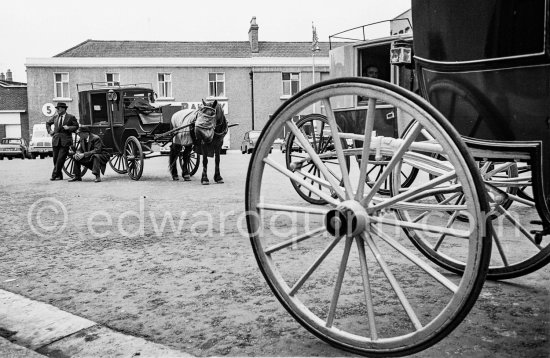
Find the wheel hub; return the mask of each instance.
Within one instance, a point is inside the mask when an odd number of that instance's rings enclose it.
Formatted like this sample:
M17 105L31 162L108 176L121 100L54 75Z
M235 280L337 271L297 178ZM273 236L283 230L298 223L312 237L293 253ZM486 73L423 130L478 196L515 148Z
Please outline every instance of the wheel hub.
M364 231L369 221L367 212L363 206L358 201L348 200L341 203L335 208L329 210L325 217L325 225L329 233L334 236L350 235L351 236L360 234Z

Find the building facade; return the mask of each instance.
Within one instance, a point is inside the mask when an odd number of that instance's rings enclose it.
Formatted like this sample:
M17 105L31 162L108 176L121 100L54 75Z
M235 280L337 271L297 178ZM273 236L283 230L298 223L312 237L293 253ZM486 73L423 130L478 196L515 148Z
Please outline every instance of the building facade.
M23 137L28 141L30 136L29 133L29 118L27 108L27 84L12 81L12 72L8 69L5 74L0 72L0 138L8 137L13 138Z
M228 121L240 124L231 129L231 149L238 149L245 132L252 129L261 130L270 117L283 102L301 89L326 78L329 73L329 42L318 42L319 49L313 53L311 42L258 42L259 27L253 17L249 26L249 41L209 42L96 41L88 40L51 58L28 58L27 66L29 114L31 126L47 119L42 112L43 106L48 103L67 102L69 112L78 116L78 95L77 84L96 82L105 82L110 85L143 83L151 85L158 95L157 102L199 102L203 99L216 99L223 104Z

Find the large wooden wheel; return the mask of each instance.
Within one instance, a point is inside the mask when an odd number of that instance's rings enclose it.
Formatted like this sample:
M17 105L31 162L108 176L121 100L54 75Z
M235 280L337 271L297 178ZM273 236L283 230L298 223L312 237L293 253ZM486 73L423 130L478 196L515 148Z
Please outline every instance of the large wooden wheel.
M279 108L264 129L249 165L246 189L247 228L258 264L270 288L290 314L307 329L326 342L354 353L368 355L405 355L427 348L443 338L462 321L476 301L485 279L491 247L489 229L483 215L489 210L479 170L457 132L433 107L419 97L389 83L371 79L344 78L320 83L305 89ZM434 264L415 248L404 234L405 230L450 235L465 242L461 252L467 263L463 276L444 276ZM278 155L269 155L269 150L285 125L290 129L322 176L313 176L315 185L289 169ZM313 108L324 108L335 147L328 152L318 153L291 118ZM369 97L369 111L365 123L364 136L339 131L334 116L333 107L344 95ZM413 126L404 138L385 138L378 140L372 139L373 115L377 101L395 106L399 115L409 117ZM424 160L424 169L434 174L435 178L417 177L409 188L399 189L399 179L391 180L398 194L389 197L379 193L379 188L399 166L412 160ZM393 214L397 210L406 211L453 212L467 215L468 221L456 221L449 225L443 220L434 220L424 224L405 221ZM385 170L369 187L366 183L368 160L352 160L348 171L347 160L351 156L367 158L378 152L389 159ZM438 192L449 192L448 182L455 183L452 189L464 196L461 204L437 203L428 204L423 201ZM312 204L296 194L288 179L310 190L329 204L322 207ZM336 156L339 169L338 176L333 175L322 159ZM432 151L446 157L445 171L432 159ZM339 139L352 139L362 143L354 148L344 148ZM429 133L435 140L417 141L421 132ZM290 164L294 168L301 167L301 159ZM318 190L318 184L331 191Z
M127 174L127 170L126 161L123 154L121 153L115 153L110 157L109 162L110 167L117 173L120 174Z
M190 159L188 164L187 162L187 172L192 176L197 173L200 163L200 155L199 155L194 151L192 151L190 155ZM184 167L185 165L183 155L183 151L179 153L179 157L178 157L181 170L184 172Z
M144 156L142 146L138 139L133 136L129 136L126 141L124 148L124 160L126 163L127 172L129 176L132 180L140 180L143 170L144 160Z

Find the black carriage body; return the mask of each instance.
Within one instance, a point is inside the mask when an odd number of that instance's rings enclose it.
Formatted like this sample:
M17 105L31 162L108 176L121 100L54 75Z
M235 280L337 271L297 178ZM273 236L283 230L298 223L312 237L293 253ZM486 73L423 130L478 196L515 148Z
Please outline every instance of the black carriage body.
M136 100L142 100L146 102L153 101L154 93L152 89L138 86L126 86L104 87L95 88L92 83L92 89L79 91L80 124L89 127L93 133L99 135L108 149L113 153L122 153L125 142L128 137L133 136L146 145L159 140L155 140L155 135L167 132L170 128L170 120L173 110L161 108L147 115L142 113L130 105Z
M533 175L535 196L541 216L549 220L550 166L550 105L549 0L485 0L449 1L427 0L412 0L412 11L414 30L414 57L422 93L453 125L464 136L474 155L482 158L490 156L512 159L521 159L525 153L533 167Z

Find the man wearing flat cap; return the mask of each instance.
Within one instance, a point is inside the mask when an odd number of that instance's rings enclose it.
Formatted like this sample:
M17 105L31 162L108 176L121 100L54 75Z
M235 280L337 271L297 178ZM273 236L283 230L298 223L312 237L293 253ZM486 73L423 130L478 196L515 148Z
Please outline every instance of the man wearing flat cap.
M103 143L100 137L90 132L89 127L79 127L77 133L80 138L80 142L73 155L74 164L73 169L74 178L68 181L71 182L82 181L81 176L81 164L92 170L92 172L95 176L95 182L101 182L100 174L105 172L107 162L109 161L110 156L109 152L104 149Z
M52 137L52 144L54 168L50 180L63 180L62 169L70 147L72 143L72 134L78 129L79 125L75 116L66 112L67 108L66 103L60 102L55 106L57 113L45 123L47 131Z

